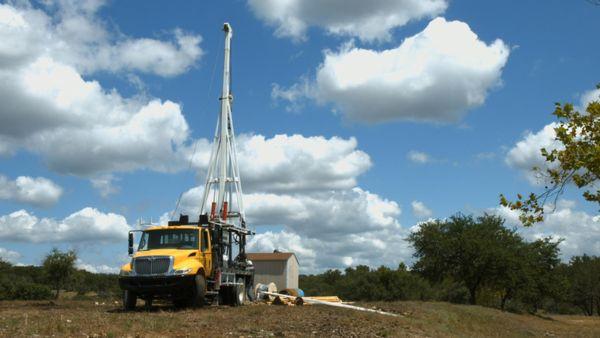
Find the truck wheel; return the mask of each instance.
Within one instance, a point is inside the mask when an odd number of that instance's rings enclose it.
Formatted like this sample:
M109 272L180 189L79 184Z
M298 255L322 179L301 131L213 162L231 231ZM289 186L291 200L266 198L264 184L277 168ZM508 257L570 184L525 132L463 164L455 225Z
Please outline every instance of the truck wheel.
M194 307L203 307L205 303L206 289L206 282L205 277L199 274L195 276L195 283L193 293L193 300L192 302Z
M234 291L233 298L234 298L232 304L234 306L239 306L244 304L246 299L246 289L244 279L240 278L238 278L237 283L234 287L232 291Z
M146 311L150 311L152 307L153 299L152 295L151 297L150 295L149 297L145 299L145 301L144 306Z
M137 299L137 295L129 290L125 290L123 294L123 305L125 310L128 311L134 310L136 306Z
M181 299L177 298L178 299L173 299L173 304L175 308L180 309L184 308L189 305L189 301L185 299Z
M247 284L245 285L246 291L246 299L251 302L252 302L255 300L255 296L254 292L253 287L251 284Z
M221 286L218 297L219 297L219 304L226 305L232 305L233 300L232 293L233 288L230 286Z

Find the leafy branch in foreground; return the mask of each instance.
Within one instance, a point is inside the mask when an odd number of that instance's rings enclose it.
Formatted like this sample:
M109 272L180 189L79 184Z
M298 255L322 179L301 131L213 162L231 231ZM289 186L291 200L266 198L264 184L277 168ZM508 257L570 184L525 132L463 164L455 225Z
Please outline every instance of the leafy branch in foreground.
M588 104L585 113L581 113L574 109L573 105L556 103L554 114L559 120L554 130L556 135L555 139L561 146L555 149L540 148L541 155L545 159L548 169L542 169L534 167L533 170L548 183L543 192L538 194L531 193L526 197L518 193L516 201L511 201L501 194L500 201L501 205L520 212L520 221L527 227L544 220L544 207L548 201L555 206L558 198L569 184L573 184L578 188L584 190L582 194L587 201L600 204L600 188L598 184L600 180L600 101L593 101ZM600 83L596 88L600 89Z

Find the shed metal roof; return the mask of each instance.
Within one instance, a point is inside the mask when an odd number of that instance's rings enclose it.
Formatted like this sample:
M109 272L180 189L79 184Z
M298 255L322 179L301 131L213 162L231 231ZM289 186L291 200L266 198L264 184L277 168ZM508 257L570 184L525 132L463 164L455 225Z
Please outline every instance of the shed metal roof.
M290 252L275 252L271 253L247 253L247 258L253 261L287 261L293 255L296 260L298 263L298 260L295 254Z

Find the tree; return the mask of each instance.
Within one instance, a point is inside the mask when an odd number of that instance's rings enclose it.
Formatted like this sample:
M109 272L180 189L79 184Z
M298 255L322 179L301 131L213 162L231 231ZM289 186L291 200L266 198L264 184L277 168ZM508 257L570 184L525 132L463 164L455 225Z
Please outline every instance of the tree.
M570 282L570 298L574 304L578 307L587 315L592 316L595 310L600 316L600 257L583 255L574 257L571 260L568 273L568 277Z
M53 248L51 252L47 254L43 262L43 269L49 281L56 291L55 298L58 300L60 289L72 274L75 270L75 262L77 258L75 251L71 250L66 252L62 252L56 248Z
M559 120L555 129L556 139L562 146L558 149L540 149L541 154L548 165L548 169L532 168L549 182L544 191L538 194L531 193L526 197L518 193L516 201L509 201L504 195L500 195L500 204L520 212L520 220L526 227L544 220L544 207L547 201L556 201L566 187L572 184L583 191L582 195L586 200L600 205L600 190L596 184L600 179L600 101L593 101L588 104L585 114L575 110L572 104L564 104L556 103L554 114ZM600 84L596 87L600 90Z
M416 250L414 256L419 259L412 268L433 282L441 282L448 277L463 284L469 291L469 302L475 305L477 301L477 295L482 286L495 283L516 258L514 258L523 240L516 232L503 226L504 220L499 217L487 214L476 219L471 216L458 214L445 221L437 220L422 224L419 230L411 234L408 240Z
M560 264L559 253L560 255L559 245L561 241L554 241L550 238L544 238L531 243L527 243L525 247L525 256L523 260L525 269L523 271L526 282L521 285L522 287L519 291L522 301L531 306L530 312L535 313L540 308L544 299L548 298L559 299L566 286L561 274L557 273L557 269Z
M4 260L0 257L0 272L6 273L4 272L9 271L12 266L13 265L9 262Z

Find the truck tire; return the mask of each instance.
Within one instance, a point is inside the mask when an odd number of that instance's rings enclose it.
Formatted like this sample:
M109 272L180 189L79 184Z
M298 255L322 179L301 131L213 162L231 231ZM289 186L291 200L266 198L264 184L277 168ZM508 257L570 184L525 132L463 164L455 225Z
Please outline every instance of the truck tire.
M134 293L128 290L124 290L123 295L123 305L125 310L128 311L134 310L136 306L137 300L137 295Z
M247 284L245 285L246 289L246 299L251 302L253 302L255 299L255 295L253 287L251 284Z
M246 300L246 292L245 282L243 278L238 278L237 281L237 285L235 285L233 289L232 288L233 294L232 305L235 306L240 306L244 304Z
M233 299L233 290L232 286L221 286L220 290L219 291L219 304L226 305L232 305Z
M203 307L205 303L206 291L206 281L204 276L200 274L199 274L195 276L194 282L194 286L192 304L195 307Z
M173 304L176 309L180 309L184 308L189 305L189 301L186 299L185 299L175 298L177 299L173 299Z
M144 307L146 311L150 311L152 307L153 301L153 296L149 296L149 297L145 299Z

